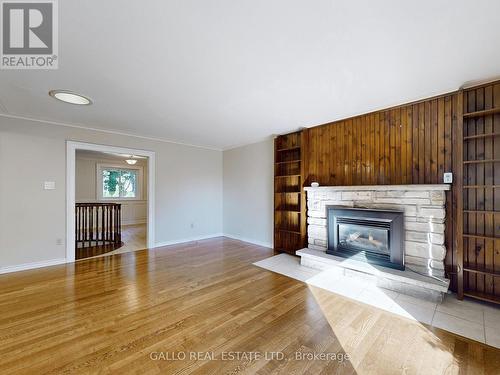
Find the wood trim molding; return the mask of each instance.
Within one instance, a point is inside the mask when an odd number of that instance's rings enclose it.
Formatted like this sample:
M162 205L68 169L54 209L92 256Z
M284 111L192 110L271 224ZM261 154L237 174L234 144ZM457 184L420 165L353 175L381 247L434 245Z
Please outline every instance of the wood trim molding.
M455 225L455 249L457 257L457 295L459 300L462 300L464 296L463 273L463 158L463 92L462 90L458 92L457 107L457 122L455 151L454 153L457 167L456 172L456 183L454 183L456 208L456 216L454 221Z

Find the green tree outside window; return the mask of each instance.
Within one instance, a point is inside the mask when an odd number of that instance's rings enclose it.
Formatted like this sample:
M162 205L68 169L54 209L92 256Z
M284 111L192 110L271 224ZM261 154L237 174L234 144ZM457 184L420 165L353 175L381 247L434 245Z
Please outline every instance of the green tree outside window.
M136 198L137 190L137 170L117 169L102 169L103 193L103 198Z

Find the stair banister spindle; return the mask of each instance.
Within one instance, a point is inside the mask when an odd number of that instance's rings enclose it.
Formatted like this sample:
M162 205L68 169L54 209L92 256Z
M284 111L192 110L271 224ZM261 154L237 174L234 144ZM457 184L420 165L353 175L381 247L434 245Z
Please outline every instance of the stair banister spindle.
M107 252L122 246L121 237L121 204L115 203L77 203L75 209L75 246L77 254L79 249L86 249L105 248Z

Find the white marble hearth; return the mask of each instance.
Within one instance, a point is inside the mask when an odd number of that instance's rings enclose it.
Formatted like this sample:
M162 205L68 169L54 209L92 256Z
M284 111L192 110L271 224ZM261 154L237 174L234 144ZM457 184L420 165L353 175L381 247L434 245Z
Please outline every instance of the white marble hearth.
M445 278L430 277L415 272L408 268L403 271L361 262L356 260L343 258L324 253L326 252L306 248L296 252L297 255L301 257L301 265L307 268L325 271L332 275L355 278L381 288L414 297L433 302L441 302L449 287L449 280Z

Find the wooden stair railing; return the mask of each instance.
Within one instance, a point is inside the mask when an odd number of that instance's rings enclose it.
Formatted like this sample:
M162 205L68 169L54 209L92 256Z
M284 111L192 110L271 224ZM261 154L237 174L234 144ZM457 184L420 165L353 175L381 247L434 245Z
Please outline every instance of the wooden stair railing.
M105 253L116 249L123 246L121 238L121 204L113 203L77 203L75 211L75 255L76 259L80 259Z

